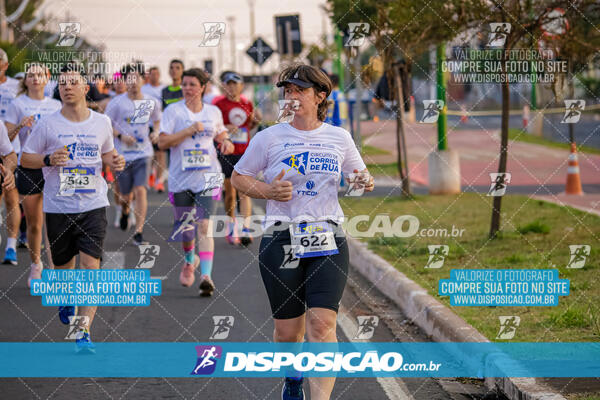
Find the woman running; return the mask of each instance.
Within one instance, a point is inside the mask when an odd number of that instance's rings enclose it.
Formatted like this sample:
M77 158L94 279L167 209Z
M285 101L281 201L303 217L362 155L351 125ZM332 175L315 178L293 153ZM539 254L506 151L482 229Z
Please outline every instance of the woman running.
M284 69L279 77L278 87L283 87L285 100L293 103L294 117L290 123L279 123L260 132L251 140L248 149L234 168L232 183L241 192L255 198L267 199L265 226L266 230L260 245L259 267L270 303L275 326L274 337L275 342L302 342L306 333L308 342L336 342L336 316L347 277L349 258L346 240L340 228L344 215L338 201L338 185L341 173L348 174L351 182L356 182L358 175L366 192L373 191L374 183L363 162L348 131L323 122L327 115L328 104L327 100L332 88L331 80L319 69L304 64L297 64ZM311 399L329 399L335 381L334 377L310 378ZM301 374L286 377L282 395L282 399L304 399ZM260 171L264 172L265 182L258 181L255 177ZM297 257L296 267L285 265Z
M213 196L219 196L223 179L221 169L213 141L217 143L222 154L231 154L235 148L224 125L220 110L216 106L202 103L202 97L209 78L207 73L196 67L183 72L182 88L184 100L171 104L165 108L160 126L160 135L158 145L161 150L170 149L169 179L168 183L169 195L175 208L175 234L181 233L185 260L180 275L180 281L183 286L189 287L195 282L195 271L199 263L201 270L200 296L211 296L215 288L211 277L214 249L214 239L208 234L212 229L209 218L214 213L215 207ZM198 255L195 254L195 240L189 234L192 221L196 221L197 229Z
M37 64L31 64L27 70L24 78L20 84L20 94L11 104L7 112L6 125L10 136L17 130L20 142L24 147L33 127L42 116L53 113L61 109L61 103L57 100L44 96L44 89L48 81L47 67ZM43 218L42 212L44 179L42 169L33 169L25 168L19 165L16 174L16 186L21 198L27 226L27 234L28 246L31 259L31 268L28 280L28 287L32 279L40 279L43 266L41 260L41 249Z

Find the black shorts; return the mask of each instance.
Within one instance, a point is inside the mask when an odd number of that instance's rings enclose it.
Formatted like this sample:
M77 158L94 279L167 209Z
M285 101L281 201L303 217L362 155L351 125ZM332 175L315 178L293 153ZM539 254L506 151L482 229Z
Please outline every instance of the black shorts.
M223 174L225 175L225 178L231 178L232 173L234 168L234 165L241 159L242 155L224 155L219 152L218 155L218 159L221 165Z
M176 209L179 208L188 208L195 207L197 212L195 217L198 219L208 219L215 214L216 208L216 204L212 197L213 196L204 196L200 193L195 193L188 190L186 191L172 193L173 202L172 202Z
M80 251L95 258L100 259L102 255L104 241L106 234L107 221L106 212L106 206L96 209L80 213L66 214L50 213L46 213L46 223L52 258L54 264L60 266L67 264L74 256L78 255Z
M45 183L43 174L42 169L31 169L18 166L15 172L15 177L17 190L20 195L30 195L42 193Z
M300 258L296 268L281 268L285 258L284 245L290 244L290 234L288 229L274 231L273 236L263 236L260 244L259 261L260 272L270 302L273 318L278 319L288 319L298 317L304 314L307 308L312 308L316 307L330 309L337 312L347 279L349 260L349 254L346 238L340 235L335 238L339 253L334 255Z

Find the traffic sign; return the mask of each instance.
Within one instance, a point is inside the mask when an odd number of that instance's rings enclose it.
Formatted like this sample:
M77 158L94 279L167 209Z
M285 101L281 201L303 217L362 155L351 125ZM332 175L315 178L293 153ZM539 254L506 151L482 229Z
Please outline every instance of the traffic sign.
M254 61L256 63L260 66L273 54L273 50L263 39L259 37L255 41L247 50L246 52Z

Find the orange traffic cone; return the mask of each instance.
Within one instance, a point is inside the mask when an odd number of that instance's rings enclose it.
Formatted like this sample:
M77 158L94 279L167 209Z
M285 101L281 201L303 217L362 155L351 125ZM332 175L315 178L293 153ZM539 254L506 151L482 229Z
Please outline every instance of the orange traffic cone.
M571 151L569 156L568 163L567 180L565 193L572 195L583 195L582 186L581 184L580 173L577 156L576 145L575 143L571 143Z
M468 120L468 116L466 108L463 106L461 106L461 113L460 122L462 123L466 123Z

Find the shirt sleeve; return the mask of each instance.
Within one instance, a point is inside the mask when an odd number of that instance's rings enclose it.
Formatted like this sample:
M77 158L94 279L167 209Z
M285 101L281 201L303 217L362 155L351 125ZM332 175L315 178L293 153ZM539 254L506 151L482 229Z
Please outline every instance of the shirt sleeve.
M48 151L47 146L47 128L45 123L43 119L42 119L35 124L26 142L22 152L27 153L31 153L44 154Z
M224 131L228 131L224 124L223 118L221 110L217 107L214 108L216 108L215 115L216 113L215 120L215 135L217 135Z
M109 118L105 116L106 125L106 132L104 140L102 144L101 151L102 155L112 151L114 148L113 131L111 122Z
M13 152L14 150L10 141L8 137L8 133L7 129L2 121L0 121L0 156L5 156Z
M20 121L20 113L18 109L15 104L15 103L14 99L9 106L6 113L5 120L5 121L10 123L14 125L17 125Z
M115 97L108 102L104 114L110 118L110 120L114 122L117 118L116 113L117 108L115 104Z
M254 136L250 141L248 147L239 161L234 166L235 171L242 175L255 176L261 171L265 170L268 164L267 151L268 153L268 141L266 137L265 131L261 131Z
M173 108L165 110L162 114L162 117L160 123L160 131L161 133L170 134L175 133L173 132L174 126L174 119L172 118Z
M346 142L346 148L344 152L344 158L342 166L342 173L352 173L355 169L359 171L366 169L366 166L363 161L358 150L355 145L353 140L351 136L348 132L344 130L344 133L346 137L345 144Z
M161 120L162 118L162 113L160 105L157 100L153 100L154 102L154 107L153 111L151 115L151 122L154 123Z

